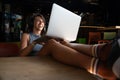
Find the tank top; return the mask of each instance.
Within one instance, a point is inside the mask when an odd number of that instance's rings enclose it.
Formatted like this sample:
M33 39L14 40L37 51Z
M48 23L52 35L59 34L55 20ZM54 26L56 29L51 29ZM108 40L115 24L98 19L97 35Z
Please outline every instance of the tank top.
M37 55L37 52L40 51L41 47L42 49L42 45L38 44L36 44L33 49L32 52L27 56L33 56ZM30 33L29 36L29 40L30 38L29 44L30 44L35 40L41 37L41 36L33 34L35 33Z

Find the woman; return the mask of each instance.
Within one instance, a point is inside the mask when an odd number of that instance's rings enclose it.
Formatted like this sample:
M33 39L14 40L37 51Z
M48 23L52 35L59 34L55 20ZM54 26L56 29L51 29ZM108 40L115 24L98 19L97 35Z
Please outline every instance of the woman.
M120 78L120 46L119 48L120 44L120 39L118 40L116 40L111 43L106 43L94 45L78 44L68 43L64 41L59 41L59 42L54 39L51 39L47 41L44 45L42 49L40 50L38 55L50 55L57 60L63 63L68 64L74 66L75 66L86 69L89 72L95 75L97 75L103 78L103 79L110 80L117 80L115 79ZM113 56L114 54L114 58Z
M23 34L21 38L21 45L20 52L20 56L32 56L36 55L38 51L42 48L42 45L36 43L33 41L41 37L42 35L43 33L44 35L45 29L45 17L44 19L43 15L37 13L32 16L30 24L32 25L28 25L27 31L24 33Z

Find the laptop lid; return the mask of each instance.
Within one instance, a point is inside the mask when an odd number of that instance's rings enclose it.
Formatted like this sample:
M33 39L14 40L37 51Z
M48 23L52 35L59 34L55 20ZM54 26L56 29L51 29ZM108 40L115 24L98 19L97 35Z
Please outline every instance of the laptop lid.
M58 5L54 3L52 7L52 9L49 22L48 25L48 27L46 35L49 36L59 38L61 38L68 41L74 41L76 40L79 28L80 27L81 17L74 13Z

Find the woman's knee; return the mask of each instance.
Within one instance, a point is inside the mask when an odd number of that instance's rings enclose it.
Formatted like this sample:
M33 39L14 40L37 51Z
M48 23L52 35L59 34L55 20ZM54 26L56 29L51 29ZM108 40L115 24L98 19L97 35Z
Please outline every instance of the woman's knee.
M48 39L47 45L55 45L59 43L54 39L50 39L49 41Z

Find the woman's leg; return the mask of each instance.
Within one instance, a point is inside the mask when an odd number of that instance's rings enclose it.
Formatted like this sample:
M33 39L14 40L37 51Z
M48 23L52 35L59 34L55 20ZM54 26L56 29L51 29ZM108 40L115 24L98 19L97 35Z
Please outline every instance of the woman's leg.
M90 65L91 57L85 55L71 48L61 44L61 43L58 42L52 39L50 40L45 44L41 50L40 49L39 55L51 55L57 60L63 63L79 67L87 69L89 69ZM83 63L86 62L86 64Z
M78 43L71 43L63 41L61 41L61 45L62 44L66 46L70 47L78 51L86 54L87 55L92 56L92 49L93 45L82 44Z
M80 67L85 69L91 73L97 75L99 75L107 79L111 79L114 80L115 78L115 77L111 69L112 68L107 67L103 62L96 58L91 57L83 54L73 49L63 45L58 42L57 42L54 40L49 40L48 43L46 43L42 49L41 48L40 55L44 55L51 54L53 57L54 58L59 61L63 63L68 64L74 66Z
M105 44L98 44L94 45L84 44L73 43L69 43L64 41L60 42L64 45L65 45L74 49L87 55L98 58L104 61L108 58L111 48L111 45L109 44L103 43Z

